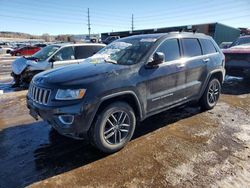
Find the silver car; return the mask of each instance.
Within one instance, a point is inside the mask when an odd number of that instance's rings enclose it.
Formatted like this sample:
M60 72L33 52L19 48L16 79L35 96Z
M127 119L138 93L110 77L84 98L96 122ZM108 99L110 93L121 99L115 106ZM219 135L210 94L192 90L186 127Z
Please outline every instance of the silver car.
M35 74L42 72L42 71L61 66L64 66L72 64L76 64L81 62L85 59L93 55L107 45L101 44L83 43L85 44L56 44L45 47L36 53L29 57L22 57L15 60L12 64L12 72L11 74L15 81L15 86L19 86L23 84L28 84L31 80Z

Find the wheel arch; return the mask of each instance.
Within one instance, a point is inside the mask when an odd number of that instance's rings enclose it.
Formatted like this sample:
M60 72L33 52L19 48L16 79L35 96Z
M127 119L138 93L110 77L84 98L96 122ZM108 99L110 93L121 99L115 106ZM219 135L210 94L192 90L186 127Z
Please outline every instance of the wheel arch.
M211 71L205 82L205 83L201 91L199 98L200 99L204 93L206 88L209 83L209 81L213 78L217 78L221 84L222 85L224 81L224 77L225 75L223 71L219 69L219 70L217 69L212 71Z
M108 105L114 102L121 101L121 102L125 102L130 105L133 109L135 113L136 118L140 120L144 119L143 118L143 114L140 101L136 94L132 91L122 91L124 92L120 92L112 94L106 96L101 99L101 102L96 113L97 114L101 111Z
M221 84L223 84L224 78L223 72L221 71L214 71L216 72L212 72L209 79L210 80L213 78L217 78Z

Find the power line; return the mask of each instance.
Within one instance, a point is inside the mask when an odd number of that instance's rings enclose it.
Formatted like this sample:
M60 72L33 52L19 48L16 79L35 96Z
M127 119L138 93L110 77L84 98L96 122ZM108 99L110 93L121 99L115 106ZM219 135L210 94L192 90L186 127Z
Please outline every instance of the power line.
M177 15L178 16L173 15L173 11L172 14L170 11L167 15L169 16L166 16L166 14L156 14L153 16L149 16L137 17L138 22L144 21L153 20L155 21L156 19L158 20L162 18L169 18L174 19L177 17L179 17L184 16L184 17L192 15L198 16L202 16L205 14L213 14L216 12L218 12L221 16L221 11L222 9L231 10L235 10L238 8L243 8L239 5L231 5L227 4L225 5L219 5L214 8L211 13L211 7L205 7L201 9L195 10L191 9L181 12L183 11L176 11ZM245 7L247 8L248 11L249 9L249 7Z
M191 15L187 13L192 13L192 15L197 15L195 14L200 13L202 16L204 13L208 13L207 9L211 7L209 6L204 7L206 8L197 9L198 5L201 6L199 3L196 7L196 5L192 5L192 9L188 9L184 7L185 8L185 12L181 11L181 8L173 9L168 10L168 14L172 16L171 17L173 20L173 15L171 15L172 13L177 12L178 12L178 16L183 15L187 16ZM105 11L104 10L98 11L100 12L97 11L98 9L95 10L91 12L96 12L95 17L94 19L102 20L106 22L109 21L114 20L110 19L104 19L104 17L110 18L112 16L114 17L115 15L116 20L120 19L120 22L126 21L128 19L123 17L118 17L118 15L117 15L106 10L106 11L100 14L101 11ZM137 22L147 22L150 20L155 20L156 17L160 17L160 19L165 15L164 12L158 11L160 10L156 10L153 12L157 13L150 16L147 14L144 16L143 17L137 16ZM221 6L217 5L216 8L220 10L217 11L221 11L221 9L229 9L227 8L230 4L233 5L235 6L230 8L237 8L237 7L235 2L227 2L227 4ZM67 14L61 14L59 13L63 11L61 9L54 9L51 5L48 7L47 5L46 8L52 8L53 8L53 12L49 12L50 14L52 13L53 14L54 13L61 16L66 15L67 17ZM75 19L79 20L80 19L78 18L83 16L79 14L76 14L76 12L82 12L81 9L74 9L72 8L72 10L76 10L74 11L70 11L70 15L80 15L75 18ZM34 4L40 4L36 2L31 2L34 3L30 5L36 6L36 12L41 6L38 7ZM46 12L45 17L48 12L43 9L42 10L45 14ZM206 4L207 6L208 4L209 3L214 3L214 1L211 1ZM74 6L67 6L67 8L73 7ZM21 3L19 2L13 2L16 3ZM23 3L20 5L24 5ZM0 8L1 10L2 8L2 7ZM79 10L79 11L75 11L77 10ZM25 11L24 11L22 12L27 12ZM58 8L58 4L57 7ZM194 10L195 8L195 12Z
M202 18L204 21L205 23L205 20L211 20L212 18L212 22L215 22L217 20L218 16L221 16L221 13L219 12L215 14L214 12L205 12L197 18L197 15L195 14L187 15L172 17L163 17L160 19L155 20L157 19L152 20L154 24L159 24L169 22L186 21L186 20L188 21L193 20L190 18L195 18L197 19ZM146 23L150 23L152 21L148 19L146 20L137 21L137 23L142 24ZM232 7L231 9L228 9L228 15L232 15L235 11ZM246 10L247 12L248 8L245 9L241 10L243 11ZM222 19L224 19L223 17Z

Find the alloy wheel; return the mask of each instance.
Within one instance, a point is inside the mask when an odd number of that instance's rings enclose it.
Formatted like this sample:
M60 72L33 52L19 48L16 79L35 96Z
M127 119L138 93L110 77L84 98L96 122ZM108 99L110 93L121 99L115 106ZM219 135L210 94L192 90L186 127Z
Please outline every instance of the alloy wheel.
M130 129L130 122L131 122L128 114L124 111L122 111L121 110L113 113L108 117L104 127L104 133L103 131L104 137L104 139L110 144L115 145L120 143L124 141L128 137Z
M207 94L209 104L212 106L216 104L219 98L219 91L220 93L219 89L220 91L219 87L220 87L218 83L216 82L212 82L212 83L209 88L208 91L208 96Z

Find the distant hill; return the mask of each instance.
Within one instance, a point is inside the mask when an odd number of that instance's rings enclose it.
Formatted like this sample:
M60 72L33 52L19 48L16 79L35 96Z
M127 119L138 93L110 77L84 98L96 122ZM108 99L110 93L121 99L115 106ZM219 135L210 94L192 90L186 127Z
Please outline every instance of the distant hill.
M75 34L77 35L70 34L54 35L50 35L46 33L45 33L41 35L33 35L26 33L16 32L4 31L0 31L0 38L10 38L15 40L16 39L42 39L46 41L46 42L50 42L55 40L62 41L70 42L77 41L81 41L87 38L88 35L86 34ZM99 38L99 35L91 34L91 37L95 37Z
M0 31L0 37L13 38L19 38L32 39L36 39L41 38L41 36L28 34L27 33L15 32L4 31Z

